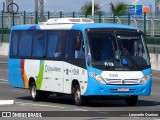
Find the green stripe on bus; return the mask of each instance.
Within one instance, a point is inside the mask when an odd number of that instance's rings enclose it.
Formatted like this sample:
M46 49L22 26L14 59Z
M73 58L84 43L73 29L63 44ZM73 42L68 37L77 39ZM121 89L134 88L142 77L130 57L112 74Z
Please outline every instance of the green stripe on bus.
M40 72L39 70L38 76L36 80L36 86L37 90L40 90L42 83L44 71L44 61L42 61L42 63L40 67Z

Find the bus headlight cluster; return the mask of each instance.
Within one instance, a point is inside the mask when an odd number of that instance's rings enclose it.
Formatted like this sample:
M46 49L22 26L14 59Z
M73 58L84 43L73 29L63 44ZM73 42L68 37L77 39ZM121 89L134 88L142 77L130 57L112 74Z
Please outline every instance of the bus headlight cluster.
M90 71L90 76L97 80L98 82L102 84L106 84L105 80L104 79L101 75L91 72Z
M140 84L142 84L146 83L146 81L150 79L152 75L153 74L149 74L144 76L141 78Z

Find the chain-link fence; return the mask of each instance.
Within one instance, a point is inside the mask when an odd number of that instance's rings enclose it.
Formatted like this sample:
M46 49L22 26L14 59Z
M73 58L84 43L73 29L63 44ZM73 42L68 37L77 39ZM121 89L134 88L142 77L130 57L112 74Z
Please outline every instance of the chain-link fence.
M48 11L43 14L41 14L37 12L25 12L27 11L20 12L16 14L7 13L2 11L1 13L0 11L0 42L8 42L9 40L9 38L10 28L15 25L28 24L38 24L38 22L43 22L48 20L46 19L53 18L72 17L72 18L81 17L90 18L94 20L94 22L99 23L109 23L124 24L134 26L138 28L143 31L147 38L148 47L150 52L159 53L160 53L160 29L160 16L151 14L149 16L144 13L143 15L139 16L133 16L129 14L129 13L123 16L114 16L113 14L109 13L102 14L100 13L95 13L95 16L93 17L90 15L83 15L80 13L74 12L70 12L66 13L61 11L57 12L50 12Z

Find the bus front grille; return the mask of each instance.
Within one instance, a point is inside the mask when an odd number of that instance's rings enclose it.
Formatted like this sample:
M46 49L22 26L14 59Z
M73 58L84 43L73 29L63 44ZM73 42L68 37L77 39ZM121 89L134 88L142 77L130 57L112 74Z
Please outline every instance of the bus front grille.
M140 83L140 79L105 79L106 83L109 84L119 84L128 85L126 84L130 85L134 85L135 83L135 85Z

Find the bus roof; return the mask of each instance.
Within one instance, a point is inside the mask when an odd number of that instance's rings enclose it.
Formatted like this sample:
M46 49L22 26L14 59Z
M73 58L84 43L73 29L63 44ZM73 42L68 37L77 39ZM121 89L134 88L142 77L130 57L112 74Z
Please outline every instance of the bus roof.
M85 23L81 24L61 24L47 25L41 24L43 25L34 24L36 25L20 25L14 26L10 29L13 30L80 30L82 31L86 29L95 28L109 28L113 29L111 28L126 29L130 29L137 30L137 28L131 26L118 24L114 24L102 23L90 23L84 24Z
M75 24L72 28L72 29L83 30L93 28L108 28L115 29L113 28L122 29L130 29L137 30L137 28L127 25L117 24L102 23L94 23L90 24Z

